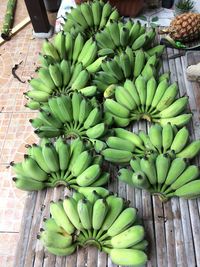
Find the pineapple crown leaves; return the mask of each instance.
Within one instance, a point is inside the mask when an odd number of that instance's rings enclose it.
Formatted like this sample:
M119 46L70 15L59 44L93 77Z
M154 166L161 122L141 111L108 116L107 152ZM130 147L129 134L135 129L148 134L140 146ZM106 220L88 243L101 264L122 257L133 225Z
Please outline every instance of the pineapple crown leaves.
M175 4L176 8L182 9L180 10L188 11L193 9L194 7L194 1L188 0L179 0L177 4L176 5Z

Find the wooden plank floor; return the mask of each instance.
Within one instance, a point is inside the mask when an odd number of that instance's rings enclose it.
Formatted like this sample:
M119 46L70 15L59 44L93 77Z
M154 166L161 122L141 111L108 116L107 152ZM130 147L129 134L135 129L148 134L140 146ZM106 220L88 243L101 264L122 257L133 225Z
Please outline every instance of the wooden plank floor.
M111 181L108 187L112 192L118 192L119 196L123 197L131 201L131 206L136 206L139 210L139 215L143 222L149 243L148 254L149 259L147 267L200 267L200 199L187 201L182 199L174 198L165 203L161 203L156 196L151 196L147 192L132 188L118 181L116 178L118 169L110 165ZM26 202L21 229L21 235L19 243L17 247L15 262L15 266L20 267L78 267L112 267L116 266L111 261L106 254L100 252L95 248L90 248L80 249L75 253L68 257L56 257L46 252L40 242L36 238L37 234L42 226L42 219L49 216L49 204L50 200L57 200L65 195L70 193L66 188L60 187L58 188L45 190L41 192L29 194ZM180 96L187 94L189 97L189 108L193 113L193 119L189 126L191 134L191 138L200 138L200 115L199 111L200 105L200 86L196 83L191 83L187 81L185 73L187 62L186 56L173 59L167 59L178 52L169 47L163 57L162 72L171 71L171 82L178 81L180 89ZM133 125L132 130L137 132L139 129L148 130L148 125L144 122L140 122ZM190 55L190 60L189 64L195 63L195 56ZM194 162L199 164L200 158L196 158Z

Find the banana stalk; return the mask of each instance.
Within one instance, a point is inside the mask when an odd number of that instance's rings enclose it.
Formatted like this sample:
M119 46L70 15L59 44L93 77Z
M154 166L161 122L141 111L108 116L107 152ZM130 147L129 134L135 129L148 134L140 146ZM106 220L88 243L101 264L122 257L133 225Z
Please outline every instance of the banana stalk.
M7 4L6 15L5 13L3 24L1 33L1 37L5 40L9 40L10 39L10 35L9 37L11 30L14 19L14 18L16 3L18 1L14 0L8 0Z

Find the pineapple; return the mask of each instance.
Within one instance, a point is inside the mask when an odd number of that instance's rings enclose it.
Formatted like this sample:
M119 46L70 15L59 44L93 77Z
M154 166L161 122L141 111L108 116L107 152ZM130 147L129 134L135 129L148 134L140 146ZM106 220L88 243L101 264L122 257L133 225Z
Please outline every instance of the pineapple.
M169 33L170 37L176 41L187 42L198 40L200 36L200 14L192 13L184 13L180 15L179 15L172 20L169 27L163 31L166 33Z

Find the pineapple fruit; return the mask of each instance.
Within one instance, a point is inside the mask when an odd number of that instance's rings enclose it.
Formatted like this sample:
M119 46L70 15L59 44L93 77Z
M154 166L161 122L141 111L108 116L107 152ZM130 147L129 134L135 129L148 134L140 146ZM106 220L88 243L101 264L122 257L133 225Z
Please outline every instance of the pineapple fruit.
M173 40L178 41L184 42L189 42L197 40L200 38L200 14L194 13L184 13L180 15L179 15L172 20L169 27L163 31L166 33L169 33L170 36Z

